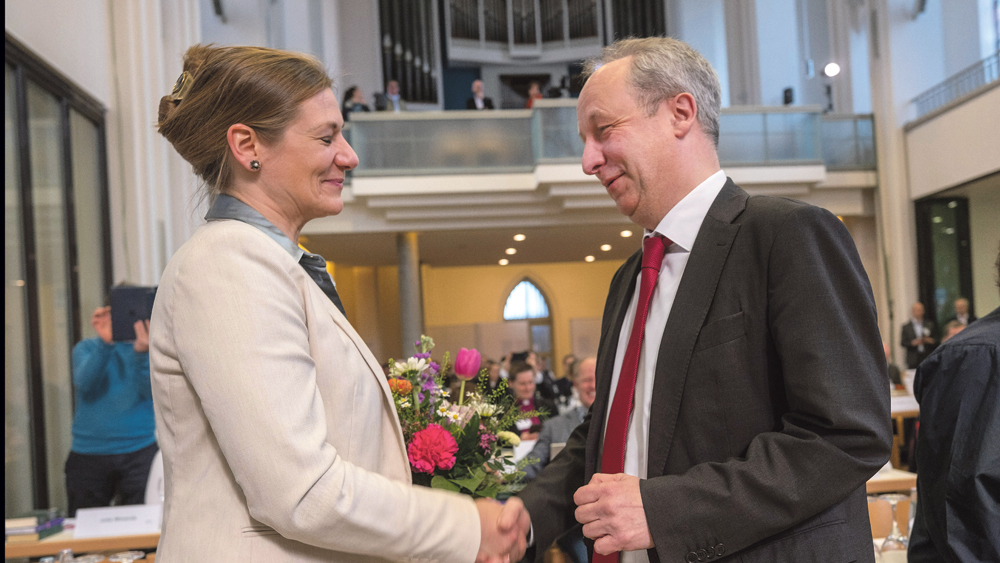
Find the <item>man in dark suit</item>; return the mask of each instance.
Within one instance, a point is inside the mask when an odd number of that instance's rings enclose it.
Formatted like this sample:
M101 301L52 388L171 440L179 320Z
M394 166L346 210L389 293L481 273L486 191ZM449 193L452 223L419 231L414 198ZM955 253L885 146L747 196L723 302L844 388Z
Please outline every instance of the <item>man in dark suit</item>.
M717 156L720 86L709 63L686 44L667 37L623 40L605 48L600 60L587 64L591 74L578 103L578 126L584 142L583 170L601 180L620 212L646 229L643 250L626 261L613 278L603 317L597 367L597 395L589 416L571 435L565 448L520 495L531 516L536 561L556 537L580 521L585 535L594 540L595 562L688 561L873 561L864 482L888 460L891 438L887 377L871 289L852 240L843 224L828 211L785 199L748 195L722 173Z
M916 301L911 308L911 319L901 327L901 344L906 350L907 369L916 369L923 360L933 351L936 341L934 337L934 322L924 318L925 309L922 303Z
M494 109L494 105L492 99L484 96L484 85L482 80L477 79L473 81L471 89L473 93L473 96L467 99L466 108L468 110Z
M955 314L943 324L953 321L957 321L966 326L976 321L977 317L970 312L970 304L967 298L961 297L954 301L954 308Z
M997 503L997 493L1000 488L1000 443L996 438L1000 431L1000 373L997 368L1000 358L1000 307L943 344L920 365L914 383L915 395L920 405L920 425L917 454L920 470L917 477L918 505L908 553L910 563L992 561L1000 561L1000 510ZM997 258L998 282L1000 286L1000 257Z

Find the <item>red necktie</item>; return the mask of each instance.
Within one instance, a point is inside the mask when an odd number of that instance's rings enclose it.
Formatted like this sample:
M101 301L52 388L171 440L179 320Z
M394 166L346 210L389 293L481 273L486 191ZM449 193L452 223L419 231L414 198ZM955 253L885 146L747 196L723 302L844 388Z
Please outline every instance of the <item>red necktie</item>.
M641 273L640 290L636 313L607 422L602 453L601 473L614 474L623 472L628 427L633 406L639 361L650 303L657 284L660 269L666 249L670 244L670 240L658 235L653 235L644 240ZM593 563L617 563L619 559L619 552L603 556L595 552Z

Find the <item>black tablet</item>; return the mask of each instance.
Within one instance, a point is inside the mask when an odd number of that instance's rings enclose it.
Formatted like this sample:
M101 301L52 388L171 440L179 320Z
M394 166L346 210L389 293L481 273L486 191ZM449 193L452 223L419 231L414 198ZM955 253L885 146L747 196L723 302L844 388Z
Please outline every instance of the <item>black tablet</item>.
M117 341L132 341L136 338L134 323L139 320L149 320L150 318L157 287L125 286L112 287L110 298L112 329L112 340Z

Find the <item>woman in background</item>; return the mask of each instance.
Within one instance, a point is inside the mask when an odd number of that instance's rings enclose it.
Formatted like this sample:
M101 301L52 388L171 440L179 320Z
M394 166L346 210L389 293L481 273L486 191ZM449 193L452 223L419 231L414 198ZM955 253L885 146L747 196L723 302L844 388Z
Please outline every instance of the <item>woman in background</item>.
M159 129L204 181L212 205L205 224L171 258L157 291L150 332L152 390L164 463L166 497L157 559L164 563L196 561L359 561L416 559L456 562L502 561L510 549L523 549L512 532L501 538L496 528L500 504L412 486L406 449L393 402L379 364L346 319L323 257L301 251L296 242L307 220L340 213L345 172L357 165L357 157L340 132L344 123L328 77L318 60L300 54L263 48L194 46L186 53L182 77L160 105Z

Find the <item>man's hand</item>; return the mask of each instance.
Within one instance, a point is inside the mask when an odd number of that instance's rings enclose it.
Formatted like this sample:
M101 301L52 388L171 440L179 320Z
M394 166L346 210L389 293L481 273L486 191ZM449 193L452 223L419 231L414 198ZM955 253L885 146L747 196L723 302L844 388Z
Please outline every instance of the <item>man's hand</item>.
M525 550L530 519L520 500L513 498L505 505L490 499L477 499L475 503L479 512L481 528L481 541L476 563L508 563L518 561L523 555Z
M134 342L134 351L138 353L147 353L149 349L149 337L148 332L149 324L149 320L139 320L134 323L134 329L136 334L136 338Z
M589 484L578 489L573 498L578 507L575 513L576 519L583 524L583 534L587 537L595 540L594 548L596 552L603 555L621 551L631 551L645 549L654 547L642 503L638 477L622 474L610 475L598 473L594 475Z
M92 315L91 319L91 323L97 334L105 343L112 344L112 335L111 310L110 305L96 309Z

